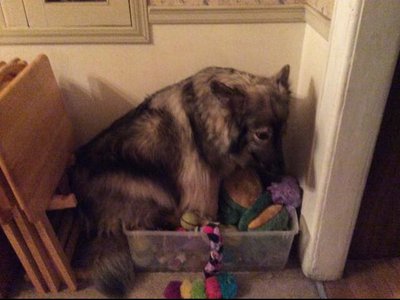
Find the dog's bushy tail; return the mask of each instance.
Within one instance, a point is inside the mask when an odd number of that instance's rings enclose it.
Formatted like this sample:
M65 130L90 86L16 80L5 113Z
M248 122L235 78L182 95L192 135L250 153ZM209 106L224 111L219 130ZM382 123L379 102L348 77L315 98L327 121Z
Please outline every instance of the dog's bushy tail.
M133 261L129 251L129 246L126 237L122 235L103 237L96 237L92 244L94 257L92 268L92 277L96 289L108 297L113 298L125 298L133 286L135 278L135 271Z

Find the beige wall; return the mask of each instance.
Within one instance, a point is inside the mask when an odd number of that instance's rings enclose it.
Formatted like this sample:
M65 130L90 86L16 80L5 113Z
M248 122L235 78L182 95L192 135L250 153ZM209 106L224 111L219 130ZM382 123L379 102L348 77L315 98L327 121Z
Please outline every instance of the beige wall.
M325 147L328 144L325 137L318 134L326 131L325 119L321 115L319 108L327 64L329 43L323 38L310 26L306 24L301 60L297 92L295 101L292 102L291 113L288 126L288 132L285 142L286 147L285 149L288 167L289 172L296 176L299 180L303 189L303 202L300 219L300 223L301 237L303 245L307 245L311 238L315 236L318 229L316 225L318 216L315 211L317 204L323 196L323 186L321 179L328 166L325 162L324 157L327 150ZM301 249L300 254L304 256L304 249ZM325 111L324 116L328 116Z
M189 76L201 68L212 65L228 66L267 76L277 72L286 62L292 66L291 80L295 89L297 85L305 24L301 23L292 24L251 24L229 25L152 25L153 44L140 45L76 45L0 46L0 57L5 60L17 57L30 61L39 53L48 54L57 78L65 96L65 100L73 118L77 133L78 143L85 142L119 116L143 100L148 95L165 86Z
M323 38L310 26L306 25L300 64L300 68L298 80L298 86L294 94L294 98L292 102L285 144L288 168L295 175L302 181L307 189L312 189L315 175L318 170L313 164L313 143L314 133L316 130L315 126L318 102L321 95L321 91L324 81L324 77L328 55L328 42Z

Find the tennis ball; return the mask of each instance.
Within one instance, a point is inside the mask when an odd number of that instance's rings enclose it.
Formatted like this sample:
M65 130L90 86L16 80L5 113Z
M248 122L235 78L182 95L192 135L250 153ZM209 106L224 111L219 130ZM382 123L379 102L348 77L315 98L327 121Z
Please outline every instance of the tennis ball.
M196 227L201 225L201 219L196 213L188 211L183 214L180 221L181 226L185 229L191 231L195 229Z

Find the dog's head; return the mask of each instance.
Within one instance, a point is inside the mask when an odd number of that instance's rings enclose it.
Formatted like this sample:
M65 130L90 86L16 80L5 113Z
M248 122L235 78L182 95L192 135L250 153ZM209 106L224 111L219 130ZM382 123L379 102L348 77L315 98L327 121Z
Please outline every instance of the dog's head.
M229 155L236 163L242 167L252 166L268 172L282 172L284 167L281 140L288 116L289 112L289 104L291 92L289 86L289 75L290 69L289 65L285 65L275 76L267 77L256 76L248 73L232 70L230 75L216 76L210 82L210 88L212 92L229 113L231 126L230 135L230 140Z

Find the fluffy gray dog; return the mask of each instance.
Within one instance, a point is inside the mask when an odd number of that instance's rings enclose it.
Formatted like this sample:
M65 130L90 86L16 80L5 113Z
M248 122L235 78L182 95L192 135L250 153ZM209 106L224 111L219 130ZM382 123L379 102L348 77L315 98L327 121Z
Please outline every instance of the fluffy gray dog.
M172 229L176 227L183 212L191 210L206 218L215 219L218 211L218 197L220 181L238 167L252 166L265 173L277 173L283 168L283 158L281 146L282 131L287 120L290 95L288 80L290 67L286 65L275 76L263 77L230 68L209 67L182 81L167 87L151 95L136 108L126 114L77 151L75 164L70 174L73 190L79 201L79 206L93 239L94 250L93 275L97 288L108 296L123 297L129 292L134 280L134 266L130 256L127 242L121 231L121 223L126 224L131 229Z

